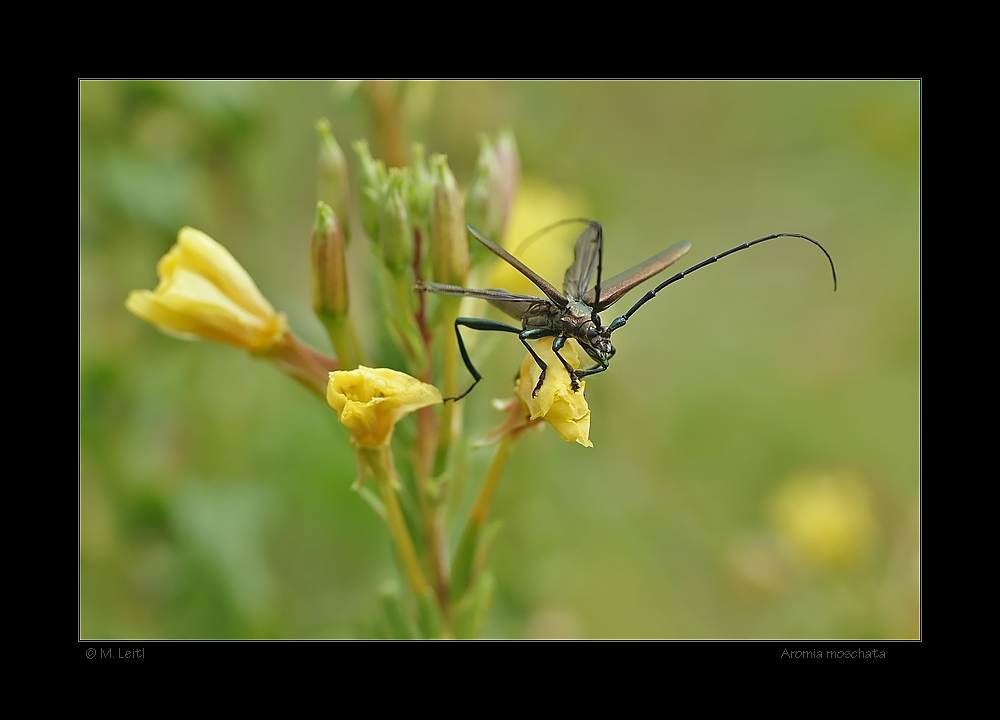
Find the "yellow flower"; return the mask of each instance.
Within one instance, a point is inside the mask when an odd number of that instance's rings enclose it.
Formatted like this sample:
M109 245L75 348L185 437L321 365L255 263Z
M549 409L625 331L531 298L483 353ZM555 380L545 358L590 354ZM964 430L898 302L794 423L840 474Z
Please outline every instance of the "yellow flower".
M502 245L542 276L559 285L566 270L573 261L573 243L582 226L571 225L555 231L552 236L543 238L523 248L521 243L533 233L556 222L570 218L589 217L586 201L579 192L565 190L541 180L529 177L522 180L519 186ZM531 282L512 266L497 258L488 281L488 287L502 288L514 293L538 295L539 291Z
M189 226L179 231L177 243L157 263L157 271L160 281L155 291L139 290L130 293L125 306L136 316L153 324L166 333L186 339L202 338L217 341L256 352L262 352L283 343L287 328L285 317L277 312L261 293L248 273L225 248L207 235Z
M812 565L832 568L849 566L859 561L871 543L877 527L867 487L857 478L848 474L819 473L794 477L781 488L773 499L771 509L772 518L781 533L807 562Z
M340 421L351 432L352 441L356 446L367 448L381 447L389 442L395 424L406 415L418 409L443 402L439 390L404 373L389 369L360 366L356 370L330 372L327 393L328 403L337 411Z
M532 393L542 372L530 354L523 361L515 389L515 393L529 413L530 420L543 419L551 425L565 442L576 442L586 447L593 447L589 437L591 413L584 394L585 382L581 381L579 391L573 392L569 375L552 349L552 341L547 339L536 344L534 350L547 365L546 380L533 398ZM560 352L574 370L581 367L575 341L569 341Z

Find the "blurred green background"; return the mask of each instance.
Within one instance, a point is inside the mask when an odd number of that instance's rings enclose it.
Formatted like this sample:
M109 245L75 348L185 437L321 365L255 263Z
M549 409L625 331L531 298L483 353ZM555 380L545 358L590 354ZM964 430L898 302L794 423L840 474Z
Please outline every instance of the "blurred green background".
M679 268L776 230L805 233L823 242L836 261L841 287L833 294L827 264L816 248L798 240L777 240L723 261L669 288L618 332L611 370L588 381L594 449L565 444L547 427L520 440L499 491L493 513L505 522L492 557L498 592L486 631L489 637L910 638L919 636L919 213L920 85L915 82L778 82L415 83L406 91L408 137L446 155L461 185L471 182L479 133L514 129L527 186L550 187L574 197L605 226L605 271L613 274L686 237L695 246ZM80 86L81 219L80 260L80 634L84 638L379 637L378 586L395 577L388 537L374 512L349 489L355 475L349 443L333 412L267 364L225 346L171 340L124 310L129 290L156 287L155 264L185 224L202 229L230 249L300 336L327 351L326 337L310 309L308 242L315 207L316 119L325 115L353 164L349 141L366 136L381 156L368 105L350 85L324 83L175 83L83 82ZM464 401L469 437L479 437L500 420L490 398L506 396L524 349L505 335L482 370L487 380ZM390 358L373 293L365 242L350 247L355 315L375 360ZM490 450L471 454L472 479L480 477ZM543 271L559 285L562 269Z

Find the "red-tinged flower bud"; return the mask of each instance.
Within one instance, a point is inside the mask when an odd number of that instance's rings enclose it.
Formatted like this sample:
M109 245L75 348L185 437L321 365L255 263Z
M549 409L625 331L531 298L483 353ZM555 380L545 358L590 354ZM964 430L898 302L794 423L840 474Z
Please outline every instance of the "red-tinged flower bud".
M344 234L335 212L325 202L319 201L317 205L317 212L310 247L312 275L313 307L318 314L325 314L335 318L341 318L347 315L349 307L349 297Z

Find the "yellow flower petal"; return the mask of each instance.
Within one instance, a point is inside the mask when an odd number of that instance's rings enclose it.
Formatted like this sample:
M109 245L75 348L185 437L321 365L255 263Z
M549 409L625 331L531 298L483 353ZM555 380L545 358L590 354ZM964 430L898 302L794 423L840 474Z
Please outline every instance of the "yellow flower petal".
M546 380L533 398L532 393L540 376L541 370L530 354L523 361L514 392L529 412L531 420L542 419L550 424L565 442L576 442L586 447L594 447L589 439L590 423L590 410L584 394L585 382L581 381L578 392L572 390L570 377L552 349L552 340L545 339L536 344L533 349L547 365ZM581 367L575 341L569 341L560 352L574 370Z
M224 247L202 232L186 227L179 232L177 244L156 264L160 281L155 291L132 291L125 305L135 315L155 325L164 332L187 339L204 338L259 352L281 343L287 331L286 321L263 296L247 272Z
M330 372L327 394L328 403L337 411L340 420L350 433L354 444L361 447L376 448L389 442L395 424L406 415L418 409L443 402L439 390L404 373L389 369L360 366L356 370Z

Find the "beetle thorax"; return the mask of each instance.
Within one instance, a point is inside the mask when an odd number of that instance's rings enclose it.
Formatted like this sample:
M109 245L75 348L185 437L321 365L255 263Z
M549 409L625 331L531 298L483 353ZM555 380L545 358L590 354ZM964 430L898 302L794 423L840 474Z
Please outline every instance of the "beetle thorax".
M593 309L581 301L570 299L563 311L562 319L569 324L579 326L583 321L592 318Z
M599 355L606 356L613 352L609 340L602 335L602 329L600 319L589 305L582 302L571 299L563 311L561 320L565 332L578 340L591 356L600 362L594 351Z
M570 300L564 309L559 320L562 327L562 331L568 335L574 337L583 342L587 342L587 336L593 334L591 328L595 327L591 308L581 301Z

